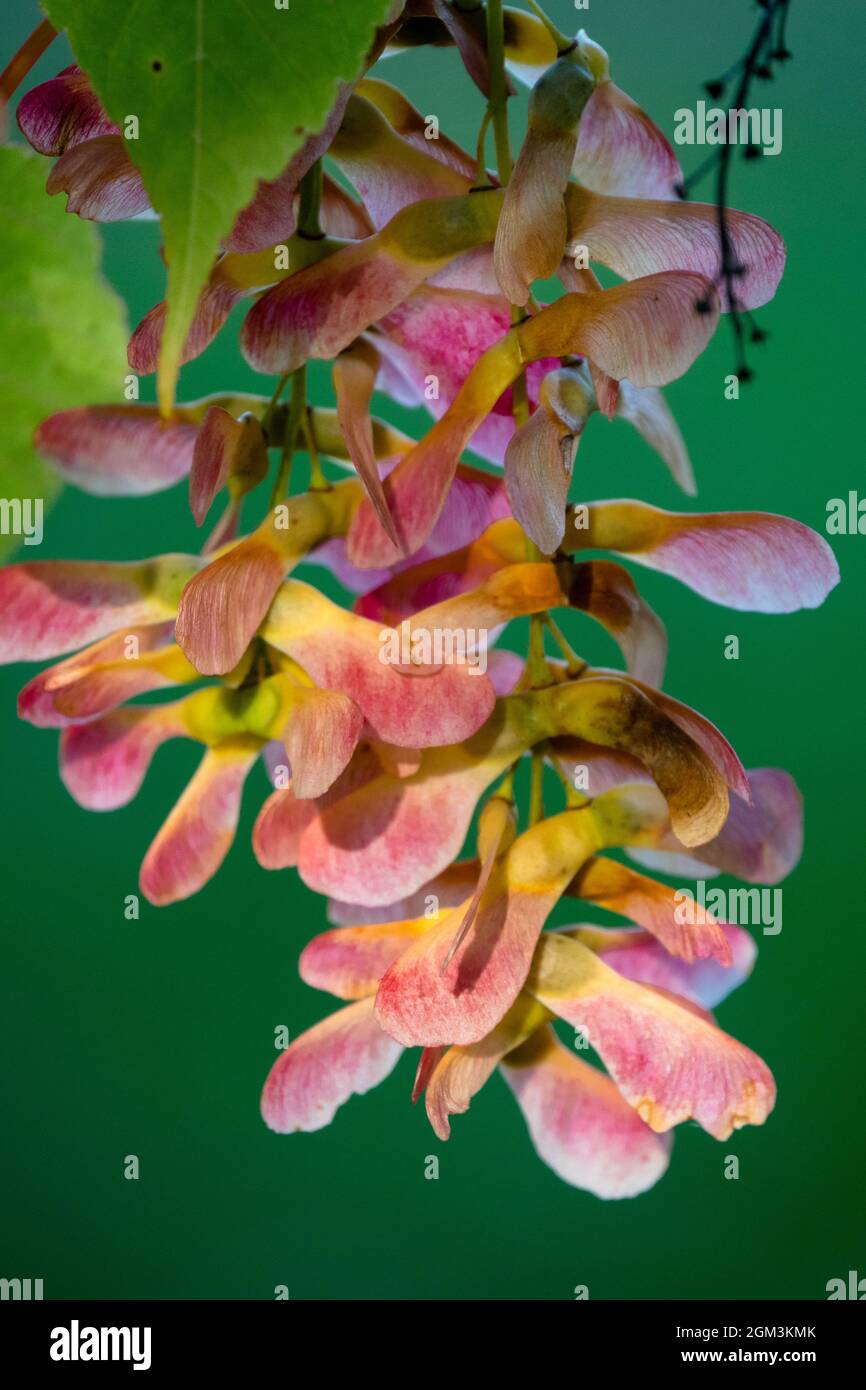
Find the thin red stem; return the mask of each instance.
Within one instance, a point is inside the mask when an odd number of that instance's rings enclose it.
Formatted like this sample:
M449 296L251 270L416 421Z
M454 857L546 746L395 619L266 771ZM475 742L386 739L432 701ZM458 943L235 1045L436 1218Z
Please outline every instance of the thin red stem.
M0 103L6 104L56 36L58 32L48 19L44 19L30 35L11 60L0 76Z

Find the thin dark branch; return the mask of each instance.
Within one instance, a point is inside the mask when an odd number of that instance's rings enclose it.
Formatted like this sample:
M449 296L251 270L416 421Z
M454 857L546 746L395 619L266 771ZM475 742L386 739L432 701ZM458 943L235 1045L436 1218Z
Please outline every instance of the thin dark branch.
M744 306L737 292L737 282L747 270L737 259L729 222L729 183L734 146L727 140L684 181L677 191L683 199L715 169L715 202L718 216L720 259L716 282L728 311L737 353L737 373L741 380L748 380L754 375L747 362L746 339L761 343L767 336ZM775 75L774 65L783 63L792 56L786 46L785 35L791 0L759 0L761 13L746 52L721 76L705 83L705 90L714 101L722 98L736 77L729 109L740 110L748 106L750 93L755 82L772 80ZM753 159L758 152L755 146L746 146L744 157Z

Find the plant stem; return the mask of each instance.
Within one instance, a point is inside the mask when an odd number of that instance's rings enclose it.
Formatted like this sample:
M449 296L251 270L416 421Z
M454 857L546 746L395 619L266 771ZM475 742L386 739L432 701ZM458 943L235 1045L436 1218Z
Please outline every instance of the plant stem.
M261 424L263 432L267 439L280 398L292 375L290 372L285 372L278 380L276 387L261 419Z
M546 614L536 614L531 617L526 667L524 674L525 687L531 689L542 688L550 684L551 676L544 650L544 630Z
M0 104L6 104L50 44L57 35L57 31L48 19L44 19L28 37L0 75Z
M500 183L504 188L510 179L513 168L508 127L503 8L502 0L487 0L487 45L490 80L490 98L489 109L495 137L498 175ZM528 670L534 684L534 671L546 670L543 654L543 617L532 617L530 629L530 650ZM525 371L521 371L512 386L512 412L518 429L528 421L530 414ZM542 559L541 551L528 536L526 542L528 560ZM512 325L521 322L526 314L525 309L512 304L511 311ZM541 656L540 665L535 654L540 647Z
M306 398L307 384L305 363L292 374L292 394L288 418L286 424L280 463L271 496L270 504L272 508L279 504L288 489L292 462L297 445L298 436L306 408Z
M560 55L571 50L575 47L575 41L562 33L545 12L537 0L525 0L529 7L542 23L547 30L554 42Z
M487 0L487 42L490 79L490 101L488 109L494 129L498 175L501 186L506 187L513 169L508 128L503 13L502 0ZM525 372L521 372L512 387L513 415L518 428L529 420L529 408ZM512 304L511 312L512 324L519 323L525 316L525 310Z
M323 181L323 164L321 158L316 161L302 180L300 188L300 200L297 227L299 235L310 240L322 239L324 234L320 222L320 210Z
M486 138L492 116L490 104L488 103L479 131L476 146L476 176L473 188L480 188L488 186L490 181L486 166L485 149Z
M307 407L303 419L302 429L310 461L310 476L309 491L314 492L331 491L331 485L323 471L317 448L311 408Z
M567 670L570 677L578 676L586 668L587 663L577 656L557 624L548 612L544 617L544 621L566 661Z
M516 764L513 764L506 774L496 791L495 795L505 800L514 801L514 787L513 787Z
M490 81L490 108L496 146L497 168L500 183L504 188L511 176L512 168L507 112L507 92L506 88L503 10L502 0L487 0L487 46Z
M537 824L544 818L543 788L544 768L544 752L539 749L534 749L532 755L530 790L530 798L528 818L530 827Z
M525 370L522 370L513 383L512 394L512 413L518 428L526 424L530 416L527 386ZM522 321L526 316L525 311L517 306L512 306L512 327Z

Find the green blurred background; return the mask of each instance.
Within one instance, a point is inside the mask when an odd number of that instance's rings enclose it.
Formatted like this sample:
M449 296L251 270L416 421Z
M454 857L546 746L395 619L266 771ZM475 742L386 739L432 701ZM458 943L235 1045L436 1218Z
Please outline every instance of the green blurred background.
M275 1137L260 1122L257 1096L274 1055L273 1028L285 1023L293 1037L331 1010L331 1001L300 983L294 966L301 945L324 925L324 906L289 873L265 874L251 857L249 830L267 785L260 769L250 778L239 839L219 877L192 901L127 922L122 911L147 845L196 764L198 750L182 743L160 753L135 804L107 817L79 810L56 778L56 735L15 722L15 694L32 670L4 669L0 691L6 806L2 972L3 1116L0 1276L44 1278L46 1297L273 1298L276 1284L302 1299L570 1299L579 1283L595 1298L824 1298L827 1279L866 1267L863 1212L862 1023L864 924L854 868L862 864L864 536L833 539L844 581L821 610L785 617L729 614L663 577L638 572L644 594L667 622L672 643L667 689L720 723L746 764L788 767L805 792L807 845L802 863L784 886L784 931L763 939L754 977L718 1011L721 1024L769 1060L779 1082L778 1106L765 1128L741 1131L721 1146L691 1124L678 1130L670 1172L650 1194L608 1205L564 1185L537 1160L507 1087L496 1077L443 1146L408 1099L415 1059L405 1058L384 1087L342 1109L332 1127L313 1136ZM695 369L667 392L692 451L703 508L780 510L823 530L827 500L865 483L861 415L863 147L858 107L866 12L838 1L821 7L793 0L789 42L795 60L752 100L785 111L782 155L736 164L732 202L767 217L785 235L790 261L778 298L757 316L772 338L750 354L757 378L734 403L722 396L735 351L724 323ZM610 51L614 78L672 135L674 113L743 51L757 10L750 2L597 0L576 18ZM48 518L40 557L128 559L199 544L183 489L135 502L98 500L67 490ZM636 496L677 509L685 504L656 460L627 426L594 420L579 456L583 497ZM417 52L387 62L383 72L456 138L474 145L481 101L451 52ZM156 223L105 228L105 273L128 303L132 325L163 293ZM234 386L268 389L239 359L235 324L182 378L183 399ZM30 2L4 17L2 54L12 53L38 15ZM616 662L609 640L576 620L571 631L588 657ZM58 43L31 74L32 85L69 61ZM564 29L576 23L571 0L550 0L549 11ZM724 636L740 636L740 661L723 659ZM123 1179L124 1155L140 1157L140 1180ZM726 1154L740 1156L740 1181L724 1180ZM440 1180L425 1181L425 1157L439 1155ZM328 374L316 370L316 392L325 400ZM702 151L684 150L685 170L696 167Z

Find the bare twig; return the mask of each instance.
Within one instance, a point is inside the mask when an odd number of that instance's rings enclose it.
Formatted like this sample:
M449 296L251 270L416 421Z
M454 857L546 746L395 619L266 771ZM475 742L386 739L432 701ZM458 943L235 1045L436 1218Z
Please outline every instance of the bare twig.
M680 197L687 198L694 187L715 169L720 249L720 265L716 279L727 305L737 353L737 374L741 381L749 381L754 374L747 362L746 340L756 343L764 341L767 335L744 306L737 293L737 282L747 270L737 259L730 230L728 194L733 145L727 140L676 189ZM746 53L721 76L706 83L705 89L710 97L717 100L736 82L731 109L743 109L747 104L754 81L770 81L775 76L774 65L783 63L793 57L786 45L785 32L791 0L759 0L761 13ZM760 151L751 144L744 150L744 158L753 159Z

